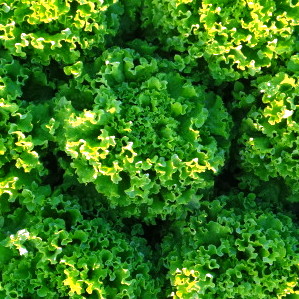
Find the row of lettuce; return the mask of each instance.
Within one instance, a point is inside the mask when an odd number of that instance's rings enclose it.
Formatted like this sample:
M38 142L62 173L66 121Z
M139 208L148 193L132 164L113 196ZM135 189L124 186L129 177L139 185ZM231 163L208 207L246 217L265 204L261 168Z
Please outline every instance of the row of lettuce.
M298 20L299 4L294 1L239 1L232 5L225 2L181 0L147 1L25 1L11 0L4 3L0 9L0 293L2 298L221 298L299 298L299 276L298 219L295 214L299 200L298 104L299 40Z
M138 223L129 227L114 219L107 219L107 208L98 208L91 219L82 214L82 203L74 196L65 195L57 190L53 195L48 186L35 186L35 195L30 189L24 189L21 197L28 199L33 197L41 202L38 208L31 212L24 205L20 204L2 220L1 253L0 267L2 275L0 287L0 293L3 298L88 298L192 298L249 298L254 295L263 298L296 298L289 295L296 293L298 282L298 230L290 217L280 212L275 213L265 205L257 205L255 196L251 194L247 196L242 193L228 196L221 196L211 201L201 200L198 211L184 219L172 222L165 227L159 228L165 232L162 240L154 249L146 243L142 226Z

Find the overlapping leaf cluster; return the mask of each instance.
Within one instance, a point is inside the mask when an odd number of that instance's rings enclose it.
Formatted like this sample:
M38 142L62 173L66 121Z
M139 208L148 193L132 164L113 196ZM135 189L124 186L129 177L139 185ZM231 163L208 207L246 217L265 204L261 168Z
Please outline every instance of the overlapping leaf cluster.
M279 178L284 181L289 191L287 198L291 201L298 202L298 135L299 131L298 122L297 102L299 93L298 77L294 75L290 75L284 72L280 72L273 76L264 76L257 79L253 84L258 90L261 95L262 107L252 106L242 124L242 134L238 142L242 145L240 152L240 158L242 167L252 178L253 183L251 187L255 187L260 184L260 181L268 181L274 178Z
M237 195L222 196L211 202L202 201L198 215L192 215L187 221L177 222L172 226L162 243L163 252L169 272L168 276L173 286L172 293L175 298L248 298L255 296L262 298L282 298L296 286L298 282L297 266L298 262L298 255L294 251L298 241L298 231L294 234L294 225L289 217L280 213L274 214L270 209L261 209L254 201L254 194L245 195L241 193ZM171 240L175 240L174 244Z
M166 0L168 1L145 1L145 7L143 17L143 25L146 30L147 38L152 41L158 40L165 51L176 51L193 68L200 64L203 58L207 63L209 70L216 81L233 81L241 77L256 76L268 68L274 69L280 60L290 56L293 52L298 50L298 19L299 7L297 1L262 1L258 0L250 1L243 0L232 3L226 0L218 1Z
M110 38L117 36L120 25L120 17L123 13L124 9L122 4L117 1L91 1L87 0L79 1L59 1L55 0L41 1L21 1L9 0L2 4L1 15L0 34L0 40L7 51L17 57L30 57L29 59L42 64L49 64L51 59L58 61L65 64L69 64L77 62L82 55L87 55L91 53L93 47L104 49Z
M106 196L112 206L124 207L124 216L143 216L145 220L152 220L158 216L165 218L168 214L181 216L193 198L212 186L214 175L219 172L224 163L229 144L229 132L231 121L220 97L211 92L206 92L204 87L195 84L173 71L171 62L149 57L143 57L134 51L127 49L115 48L104 52L95 62L93 70L83 70L82 74L61 89L53 100L54 104L53 140L59 144L59 148L71 157L71 163L63 166L70 172L72 168L81 183L94 183L98 192ZM94 101L89 109L78 110L76 89Z
M64 0L30 1L8 0L0 5L0 298L253 298L295 298L299 297L298 198L299 194L298 129L299 7L297 1L230 1L150 0Z
M0 266L2 278L0 286L0 293L3 298L55 298L59 297L82 298L125 298L142 297L147 298L156 297L160 289L158 281L153 278L155 271L149 261L151 254L146 245L145 240L139 237L126 235L117 231L103 218L98 217L90 220L84 219L75 198L60 194L50 196L50 188L39 188L35 194L28 191L23 195L29 199L39 196L39 205L30 213L25 205L16 209L2 224L1 238L6 237L0 242L1 261Z

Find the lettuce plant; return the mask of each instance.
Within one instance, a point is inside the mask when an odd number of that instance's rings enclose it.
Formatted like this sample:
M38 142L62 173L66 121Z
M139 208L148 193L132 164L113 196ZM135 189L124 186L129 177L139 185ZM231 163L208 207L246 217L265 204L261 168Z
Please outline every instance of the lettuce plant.
M46 175L47 171L44 167L41 161L38 153L35 149L31 134L32 128L32 114L26 109L22 109L16 104L2 98L0 98L0 117L1 115L0 128L1 131L0 136L0 187L0 196L6 201L14 201L20 191L26 186L30 185L34 182L40 183L40 177Z
M163 218L170 214L184 214L182 210L195 196L212 187L214 175L220 171L224 163L229 144L230 117L227 112L220 97L211 92L207 92L204 87L194 84L177 73L171 70L171 64L158 58L144 57L129 49L114 48L105 52L95 63L95 70L82 72L81 76L62 90L55 98L54 134L61 150L65 151L71 159L70 165L65 165L68 171L73 168L80 183L93 183L99 193L104 194L112 206L125 207L123 213L128 216L142 216L146 221L158 216ZM82 106L81 100L95 103L89 108L79 112L75 107ZM76 89L81 95L76 94Z
M171 282L171 287L165 297L170 296L174 298L251 298L255 296L259 298L282 298L289 294L294 294L298 288L298 229L293 223L291 218L282 214L274 214L269 210L258 207L255 203L253 193L246 196L242 193L236 195L222 196L210 202L206 201L201 202L198 215L192 215L188 221L176 222L165 237L162 243L162 248L165 264L168 270L168 276Z
M297 142L299 129L297 122L298 115L296 102L299 92L298 78L283 72L279 72L274 76L264 76L256 80L254 84L258 89L261 95L262 106L253 105L242 123L241 137L238 139L241 145L240 156L240 161L242 169L250 176L256 176L261 181L268 181L274 178L279 178L283 180L288 188L290 194L287 198L292 201L298 201L298 194L299 190L298 181L298 155Z
M161 1L144 1L143 24L148 40L158 41L163 49L177 53L193 67L202 64L201 59L205 60L211 73L215 80L220 81L226 80L233 81L241 77L247 78L255 75L270 67L274 68L278 60L287 58L298 49L298 21L299 3L290 1L262 1L258 0L250 1L241 0L231 4L227 1L211 1L171 0Z
M2 6L0 17L0 40L7 51L17 57L27 57L39 63L47 65L53 59L65 64L71 64L77 62L81 56L90 54L93 47L99 48L103 50L109 39L115 36L118 32L121 16L124 12L123 5L118 1L94 1L86 0L74 1L70 0L60 1L53 0L45 1L25 1L7 0Z
M0 294L2 298L41 298L45 297L50 298L136 298L140 297L147 298L156 297L160 289L159 279L151 277L155 272L150 262L152 252L146 247L145 240L136 236L131 236L118 232L103 218L95 218L91 220L83 219L80 209L75 199L67 196L50 194L49 189L39 190L39 196L43 196L42 208L36 209L34 213L30 213L20 206L1 223L0 262L1 275Z

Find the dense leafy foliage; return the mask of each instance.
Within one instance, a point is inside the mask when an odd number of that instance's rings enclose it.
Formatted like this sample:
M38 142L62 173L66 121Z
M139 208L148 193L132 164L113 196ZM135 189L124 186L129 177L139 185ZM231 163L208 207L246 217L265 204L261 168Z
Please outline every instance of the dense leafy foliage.
M82 296L89 296L93 298L107 298L142 297L147 298L156 297L160 287L151 276L154 272L153 266L149 263L150 253L143 238L132 236L127 236L114 230L111 224L99 217L89 220L83 219L80 209L75 199L61 194L50 196L49 188L38 188L40 207L32 213L26 212L26 208L19 208L9 215L9 219L2 228L7 237L0 244L2 278L5 283L2 287L0 293L2 297L23 297L38 298L42 297L53 298L68 296L72 298L82 298ZM24 197L29 198L35 196L27 191ZM17 229L25 225L26 229ZM23 215L23 220L19 218Z
M145 58L131 50L116 48L104 52L100 58L95 61L95 70L83 72L82 74L61 89L54 98L54 120L52 134L60 149L70 156L72 163L63 166L70 172L70 165L82 183L93 183L98 191L107 197L111 205L125 207L124 216L143 216L145 220L170 214L184 215L184 206L190 202L195 195L212 186L214 174L219 172L224 163L229 143L229 132L231 121L220 97L211 92L207 93L202 86L193 84L172 70L170 62L149 57ZM74 107L77 97L76 90L83 92L94 101L92 108L79 111Z
M0 4L0 298L253 298L299 298L299 253L298 240L299 184L298 119L299 77L299 1L248 1L138 0L64 0L30 1L8 0Z
M280 213L274 214L268 209L263 209L255 204L253 194L245 195L241 193L235 196L222 196L212 201L201 201L199 213L181 222L175 222L163 241L162 246L166 264L169 269L168 277L170 278L172 286L172 293L175 298L192 298L199 296L206 298L251 298L255 295L259 298L281 298L297 284L298 277L296 269L299 257L294 253L294 249L297 245L299 232L294 225L289 217ZM174 246L171 240L175 240Z
M288 199L292 201L299 201L298 194L299 189L298 184L298 155L297 142L299 130L298 123L298 115L296 102L299 92L298 78L279 71L275 76L264 76L257 79L253 84L262 95L263 107L252 106L242 124L242 134L239 141L243 146L240 152L242 167L249 173L263 181L267 181L271 178L280 177L289 188L290 193Z
M0 30L3 32L0 37L3 45L8 52L18 57L26 57L42 64L49 64L51 58L63 63L72 63L77 62L80 56L89 54L94 46L103 50L110 38L117 35L120 25L120 16L123 14L124 6L117 1L60 1L53 0L45 1L18 1L12 0L4 3L2 7Z
M299 5L294 1L262 1L258 0L250 1L241 0L230 4L227 0L217 1L168 0L164 1L150 0L145 2L145 7L143 17L143 25L146 29L148 39L153 41L158 39L165 51L176 51L194 66L200 63L201 58L206 60L212 76L217 80L235 80L241 77L253 76L262 72L264 68L276 68L277 60L285 58L298 49L298 37L294 34L295 28L298 24Z

